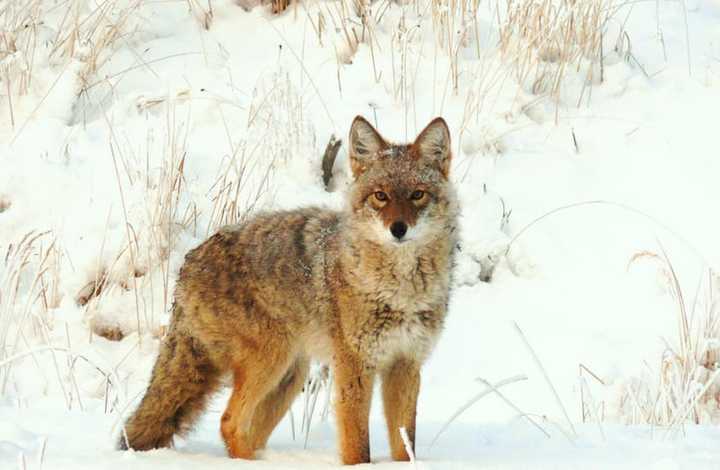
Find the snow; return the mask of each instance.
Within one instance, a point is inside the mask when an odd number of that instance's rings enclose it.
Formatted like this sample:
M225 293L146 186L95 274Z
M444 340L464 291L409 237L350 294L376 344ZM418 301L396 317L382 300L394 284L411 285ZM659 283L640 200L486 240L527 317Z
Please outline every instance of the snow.
M14 87L28 66L17 52L0 60L0 415L0 467L29 469L136 468L337 468L333 413L323 420L317 410L306 442L300 427L302 398L294 406L294 422L284 419L257 462L228 460L218 432L227 389L216 398L194 432L171 449L122 453L112 449L121 421L137 402L147 383L168 316L169 299L185 253L224 223L238 219L245 211L319 205L342 208L349 175L345 145L339 152L329 193L323 186L319 161L331 133L343 139L355 114L364 114L388 139L410 140L437 114L451 125L454 156L452 172L462 207L461 245L447 328L424 370L418 422L417 468L718 468L720 405L713 397L699 406L699 425L691 419L672 427L641 424L625 400L633 383L651 388L659 379L667 349L679 350L679 306L670 286L663 251L672 263L696 327L713 308L717 279L708 284L708 269L720 266L720 196L717 127L720 97L720 4L713 0L643 2L620 7L605 31L603 74L583 95L585 70L568 69L558 103L540 98L511 74L488 78L511 67L498 54L494 2L479 5L477 22L481 59L472 41L457 50L457 91L449 58L436 39L428 3L373 3L373 42L362 42L353 55L342 27L360 23L344 1L302 1L276 17L262 4L247 11L229 0L212 2L213 19L206 31L183 2L140 2L123 25L125 33L102 54L98 72L86 74L94 43L89 35L69 60L52 54L63 12L46 6L27 94L13 96L13 126L4 81L10 76ZM549 438L492 392L470 407L431 445L434 437L456 410L486 388L477 377L495 383L520 374L528 378L498 390L549 434ZM378 396L371 419L373 468L412 466L391 462ZM117 0L108 17L117 19L136 2ZM79 294L91 292L101 282L103 292L79 306ZM113 330L124 336L113 342L96 334ZM235 202L239 210L219 216L219 207ZM32 235L39 235L23 258L21 249ZM560 396L558 403L533 353ZM717 339L700 340L715 355ZM355 23L339 21L343 7ZM567 411L578 436L573 435L562 408ZM533 351L525 345L515 327L521 328Z

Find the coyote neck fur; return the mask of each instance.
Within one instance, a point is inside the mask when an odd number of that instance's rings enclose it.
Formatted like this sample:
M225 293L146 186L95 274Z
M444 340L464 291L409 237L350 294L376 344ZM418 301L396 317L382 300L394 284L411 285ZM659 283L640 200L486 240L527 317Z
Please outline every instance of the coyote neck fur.
M340 241L348 247L340 252L344 255L341 259L344 274L354 280L352 284L357 290L368 293L376 292L381 296L386 291L410 291L415 294L420 295L427 292L433 282L440 282L442 288L447 289L449 281L449 264L452 260L452 250L456 240L451 236L437 236L422 243L407 243L397 246L389 246L358 236L358 230L348 229Z

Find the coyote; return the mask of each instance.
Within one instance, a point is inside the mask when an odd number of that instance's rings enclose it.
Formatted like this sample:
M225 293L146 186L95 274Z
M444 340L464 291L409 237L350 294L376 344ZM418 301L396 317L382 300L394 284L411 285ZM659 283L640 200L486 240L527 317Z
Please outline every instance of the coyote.
M187 254L175 290L172 319L143 400L126 424L118 447L143 450L171 445L173 435L185 433L202 411L211 392L217 389L224 374L233 372L233 391L221 420L221 433L231 457L252 459L256 450L264 447L270 435L304 385L311 358L330 365L334 375L334 395L341 461L346 464L370 462L368 421L374 378L379 374L393 460L409 460L399 429L404 427L414 448L417 399L420 385L420 369L441 333L446 315L456 237L457 202L449 177L451 157L449 130L443 118L435 118L411 144L390 144L360 115L352 123L349 138L349 159L353 178L344 211L310 208L257 215L242 224L225 227Z

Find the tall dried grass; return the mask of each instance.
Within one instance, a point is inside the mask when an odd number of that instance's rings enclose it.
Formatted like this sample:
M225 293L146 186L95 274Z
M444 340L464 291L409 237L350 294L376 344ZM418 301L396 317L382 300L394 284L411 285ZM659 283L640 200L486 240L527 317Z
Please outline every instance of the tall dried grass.
M6 104L10 124L13 129L21 129L39 110L50 93L69 69L77 76L77 86L75 92L78 96L91 85L100 71L120 45L127 45L129 36L135 32L140 17L136 14L142 4L142 0L104 0L100 2L92 2L88 0L67 0L60 2L45 0L0 0L0 106ZM31 89L36 96L21 116L17 113L25 96L30 94ZM39 69L52 71L53 78L46 82L38 82Z
M666 341L665 349L656 366L648 366L646 373L628 380L623 386L619 404L619 414L629 424L648 424L667 427L667 436L677 431L684 423L691 422L697 424L718 421L717 411L720 406L720 341L720 305L718 301L718 275L709 269L700 280L691 299L683 290L676 270L664 249L660 254L646 251L632 257L631 264L645 261L657 264L660 274L677 305L677 337Z
M577 99L579 103L582 99L586 86L603 80L603 36L613 10L613 0L508 0L505 19L500 28L500 53L511 64L517 81L533 93L548 95L560 102L564 81L569 73L582 74L585 85Z
M265 78L261 78L253 91L247 117L245 136L238 144L234 144L225 117L221 115L226 129L230 154L221 164L217 178L208 192L212 207L205 232L207 236L222 226L240 223L257 208L264 198L269 195L276 165L287 163L291 156L315 147L315 134L304 115L303 97L296 88L287 72L279 69Z
M61 300L58 287L59 283L60 263L63 255L52 233L31 231L15 242L9 244L0 268L0 395L5 395L17 359L30 356L44 382L49 382L37 356L41 352L49 352L52 356L58 378L62 376L58 366L57 352L50 338L50 332L53 327L53 319L49 312L58 306ZM65 399L69 401L69 396L64 387L64 381L60 380Z

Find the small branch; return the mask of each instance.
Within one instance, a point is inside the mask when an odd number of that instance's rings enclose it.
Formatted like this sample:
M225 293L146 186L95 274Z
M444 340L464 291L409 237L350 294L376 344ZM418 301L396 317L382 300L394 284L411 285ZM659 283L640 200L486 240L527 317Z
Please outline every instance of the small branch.
M332 171L337 154L342 143L342 139L337 139L333 133L330 138L323 155L322 161L323 181L326 189L328 188L332 175Z

